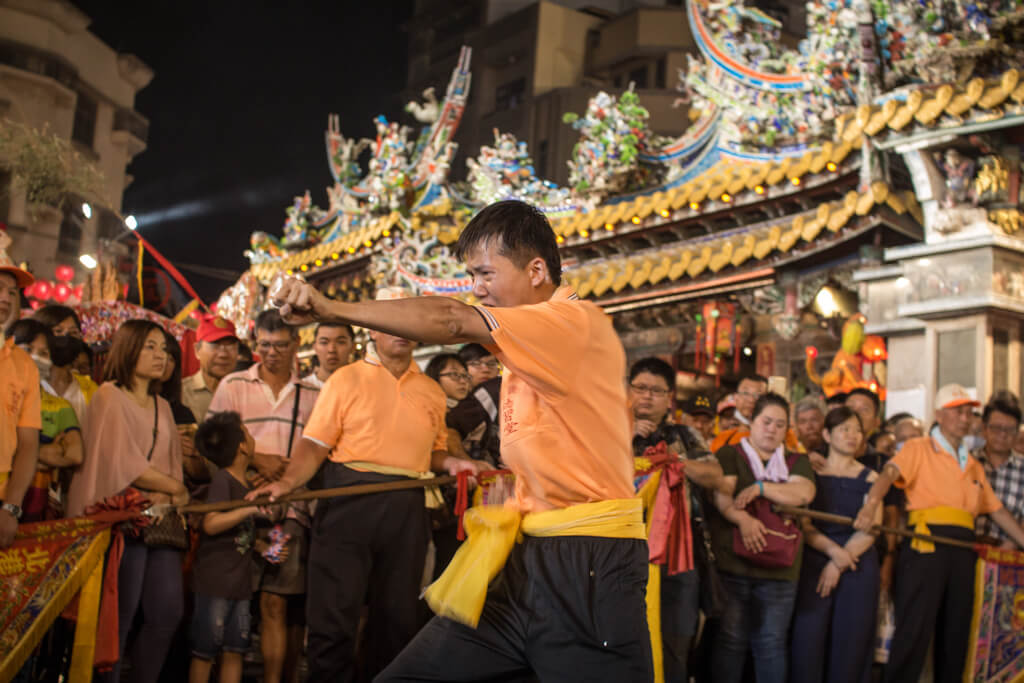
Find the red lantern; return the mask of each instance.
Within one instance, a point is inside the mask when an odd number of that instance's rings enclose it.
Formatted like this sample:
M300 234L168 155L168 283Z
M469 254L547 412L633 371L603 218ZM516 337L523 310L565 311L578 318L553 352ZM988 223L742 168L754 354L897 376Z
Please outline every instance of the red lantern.
M35 282L34 293L35 298L46 301L45 300L49 299L53 291L53 286L47 281L43 280L39 280Z
M83 299L84 291L84 284L79 284L73 288L72 292L74 297L80 301Z
M72 288L65 282L58 283L53 291L53 298L59 303L64 303L70 296L72 292Z
M36 300L33 300L29 302L30 307L34 310L38 310L41 306L42 305L40 301Z
M73 268L67 265L59 265L55 270L55 276L58 282L69 283L73 278L75 273Z
M33 283L23 288L23 292L26 298L35 298L36 283L34 281Z

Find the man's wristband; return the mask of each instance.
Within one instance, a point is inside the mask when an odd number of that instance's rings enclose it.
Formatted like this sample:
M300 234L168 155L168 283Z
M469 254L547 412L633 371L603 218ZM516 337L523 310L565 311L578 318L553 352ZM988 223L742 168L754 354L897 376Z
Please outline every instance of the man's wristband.
M760 495L763 496L765 492L764 487L763 481L759 481L757 482L759 489Z

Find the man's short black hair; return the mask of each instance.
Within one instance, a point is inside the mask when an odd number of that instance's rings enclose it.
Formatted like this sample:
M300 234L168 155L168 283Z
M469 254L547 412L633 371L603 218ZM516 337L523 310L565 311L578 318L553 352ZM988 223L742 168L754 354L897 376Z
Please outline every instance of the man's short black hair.
M329 319L318 322L314 331L314 339L319 335L319 331L324 327L335 328L342 328L346 330L350 338L354 341L355 339L355 334L351 325L342 321Z
M874 407L876 418L879 413L881 408L881 402L877 393L863 387L856 387L846 394L844 401L853 396L857 395L864 396L870 399Z
M848 397L848 393L836 393L831 396L826 398L826 407L836 407L840 406L845 405L846 398Z
M675 378L676 374L672 367L667 362L655 357L647 357L636 361L630 369L629 378L630 384L640 373L649 373L664 378L670 393L674 395L675 391Z
M487 357L493 356L492 352L482 345L477 343L467 343L457 353L459 359L465 364Z
M239 413L231 411L215 412L199 426L194 437L195 446L201 455L212 462L220 468L226 468L233 463L237 455L239 447L245 440L245 434Z
M1001 413L1013 418L1019 426L1022 419L1022 412L1018 404L1005 397L999 396L992 399L985 405L982 417L985 425L989 423L990 416L995 412Z
M52 353L52 348L54 344L54 337L50 327L38 320L31 318L25 318L18 320L9 327L7 331L7 335L14 339L15 345L29 345L40 336L44 337L46 342L48 351Z
M500 238L499 252L518 266L523 267L534 258L539 257L544 260L554 286L561 285L561 262L555 234L546 216L534 206L518 200L505 200L487 206L473 217L462 232L454 249L455 257L463 261L471 250L496 238Z
M277 310L273 309L267 309L259 314L255 321L255 329L257 332L261 330L271 333L283 330L287 330L293 338L298 338L298 329L286 323Z

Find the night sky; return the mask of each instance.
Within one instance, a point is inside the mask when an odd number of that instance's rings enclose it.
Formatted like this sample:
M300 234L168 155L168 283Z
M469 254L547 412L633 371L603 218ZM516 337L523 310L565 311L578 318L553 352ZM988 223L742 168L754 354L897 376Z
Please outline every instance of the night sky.
M74 0L92 19L91 31L116 50L137 55L155 71L155 78L137 96L135 109L150 120L148 146L127 169L135 178L124 195L124 213L138 216L141 233L175 264L216 267L241 273L248 265L243 253L254 229L279 236L291 198L310 188L315 203L326 208L326 186L333 182L327 165L323 137L329 113L339 113L342 133L349 137L372 137L372 118L379 114L404 121L400 91L405 85L408 34L401 28L411 14L412 0L281 3L257 3L234 0L137 2ZM231 283L181 270L208 303Z

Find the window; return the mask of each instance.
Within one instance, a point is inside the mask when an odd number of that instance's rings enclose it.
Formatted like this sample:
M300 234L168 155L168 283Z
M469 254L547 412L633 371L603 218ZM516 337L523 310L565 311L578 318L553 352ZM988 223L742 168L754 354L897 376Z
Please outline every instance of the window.
M501 111L510 110L515 108L522 104L525 96L526 86L526 78L519 78L515 80L502 85L496 89L495 104L495 111Z
M99 223L97 232L100 239L112 240L116 239L122 235L126 229L123 223L116 215L109 211L101 209L99 212Z
M535 161L535 169L537 177L542 178L546 178L546 165L549 147L549 144L547 140L542 140L538 146Z
M1009 381L1009 330L1000 328L994 328L992 332L993 348L993 358L992 375L993 383L992 390L996 391L1008 389Z
M58 246L58 253L72 257L77 257L80 249L82 236L82 226L73 210L67 210L64 215L60 228Z
M10 196L11 174L8 172L0 170L0 222L7 222L9 217L10 205Z
M976 332L975 328L968 328L937 333L938 357L937 386L941 387L951 383L956 383L966 388L972 388L977 386L975 371L976 355L975 350Z
M659 89L664 89L666 86L666 72L667 66L665 57L662 57L657 60L656 65L655 87Z
M97 102L84 93L79 92L75 111L73 124L72 139L90 148L93 148L97 115Z
M645 66L632 70L629 74L629 80L634 83L635 87L638 89L644 89L648 87L647 73L649 69Z

